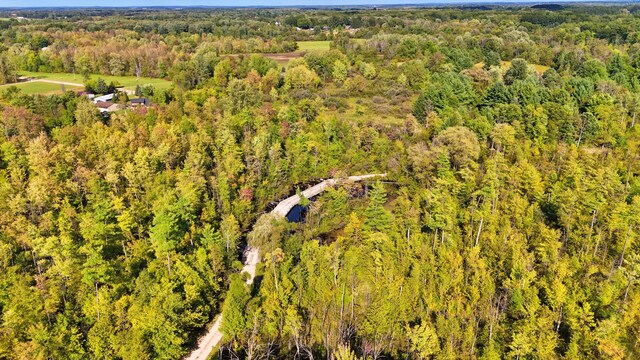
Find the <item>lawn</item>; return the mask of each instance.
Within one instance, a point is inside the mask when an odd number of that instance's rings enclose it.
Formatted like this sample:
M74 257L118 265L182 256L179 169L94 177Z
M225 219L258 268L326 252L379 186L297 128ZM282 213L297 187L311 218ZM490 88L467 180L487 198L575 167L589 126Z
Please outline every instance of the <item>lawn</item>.
M7 85L0 87L3 90L10 86L14 86L21 90L22 93L31 95L35 94L39 94L43 95L57 93L62 93L63 85L50 83L40 82L27 82L23 83L19 83ZM64 90L79 90L81 87L75 87L67 85L64 85Z
M138 79L134 76L121 76L101 75L97 75L91 75L91 79L102 78L105 82L109 83L112 81L126 88L124 89L135 90L136 85L152 85L157 89L167 89L171 87L172 83L169 81L162 79L142 77ZM19 75L29 77L81 84L85 81L82 76L78 74L66 73L54 73L32 72L21 71Z
M331 41L299 41L298 44L298 51L326 51L330 50L330 45Z

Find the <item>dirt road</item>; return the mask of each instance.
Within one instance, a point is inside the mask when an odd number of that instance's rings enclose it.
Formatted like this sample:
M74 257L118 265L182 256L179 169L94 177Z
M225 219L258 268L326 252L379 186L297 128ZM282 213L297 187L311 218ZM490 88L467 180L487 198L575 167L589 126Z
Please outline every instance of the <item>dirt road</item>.
M183 359L187 360L206 360L211 352L222 339L224 335L220 330L222 315L219 315L214 323L207 333L199 340L197 348L188 356ZM340 183L346 180L355 182L376 177L386 177L386 174L372 174L356 176L352 176L346 179L328 179L305 190L302 193L305 197L310 198L319 194L324 191L327 187ZM245 251L245 262L242 271L248 273L249 277L246 284L252 284L256 273L256 266L260 261L259 248L254 248L248 247ZM297 194L283 200L276 206L271 213L284 218L292 208L300 202L300 198Z

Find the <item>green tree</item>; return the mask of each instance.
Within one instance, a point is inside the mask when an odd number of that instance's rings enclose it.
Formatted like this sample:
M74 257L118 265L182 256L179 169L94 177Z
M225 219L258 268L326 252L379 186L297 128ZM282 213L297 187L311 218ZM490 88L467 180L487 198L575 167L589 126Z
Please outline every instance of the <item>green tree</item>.
M360 71L364 77L365 78L369 80L374 80L372 79L376 78L377 74L376 68L374 64L370 63L363 62L360 66Z
M229 81L233 75L233 71L230 60L226 58L216 64L214 68L213 76L214 84L219 87L223 88L227 87Z
M607 70L605 66L599 61L595 59L590 59L581 63L577 71L577 75L594 80L599 80L607 78Z
M526 60L517 58L512 60L509 69L505 73L504 80L507 85L513 84L512 83L517 80L525 80L529 75L528 64Z
M439 342L435 330L426 323L421 323L423 324L407 328L407 336L411 344L411 350L421 359L428 359L439 351Z
M499 53L495 51L490 51L485 54L484 63L483 65L484 69L488 70L493 67L500 67L501 65L501 58Z
M90 126L95 123L100 121L100 114L98 108L92 103L87 99L83 99L78 102L74 115L76 121L79 125Z
M240 238L240 227L238 222L233 214L231 214L225 217L224 217L220 225L220 229L224 242L227 255L233 259L238 249L238 242Z
M16 69L14 65L10 60L8 56L4 53L0 52L0 85L4 84L13 83L17 82L17 74Z
M156 255L158 259L165 257L168 272L171 276L171 254L175 250L179 240L181 239L183 232L184 225L179 215L168 209L164 209L156 213L153 219L153 224L150 230L150 237L155 246Z
M391 215L384 207L387 200L387 194L383 184L377 181L369 192L369 203L365 211L365 220L364 224L366 229L372 231L389 231L391 224Z
M314 71L309 69L304 65L299 65L292 68L286 69L284 76L285 87L288 89L311 89L317 87L320 83L320 79Z
M342 84L346 81L347 77L347 67L344 63L339 60L336 60L333 65L332 76L334 80L335 81L340 84Z
M273 60L260 55L252 54L249 59L249 67L257 71L260 76L264 76L270 71L268 70L277 69L277 63Z
M109 92L109 88L106 83L102 78L98 78L93 88L96 93L99 94L105 94Z
M244 333L247 329L247 321L245 311L246 305L250 297L245 283L240 277L234 276L231 280L226 298L222 310L222 321L220 329L224 334L226 339L236 344L243 337Z
M233 115L249 109L256 107L262 103L262 94L257 87L250 85L246 80L233 79L229 81L227 91L228 93L229 109Z
M442 148L446 150L452 165L456 168L473 165L479 156L480 154L480 146L477 137L477 135L467 128L460 126L457 126L448 128L440 133L434 138L433 143L434 147L438 148Z
M89 80L92 69L92 63L90 57L86 54L77 54L74 60L75 64L75 70L82 76L85 81Z

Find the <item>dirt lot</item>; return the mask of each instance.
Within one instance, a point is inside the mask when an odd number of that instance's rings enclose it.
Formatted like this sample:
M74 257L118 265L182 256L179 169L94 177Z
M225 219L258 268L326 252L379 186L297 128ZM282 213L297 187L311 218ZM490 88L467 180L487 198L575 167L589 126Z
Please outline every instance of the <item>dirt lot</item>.
M258 55L268 58L273 59L277 63L282 66L286 66L290 60L303 57L305 54L305 52L294 52L290 53L259 53ZM231 54L224 56L233 57L245 56L249 56L252 54Z

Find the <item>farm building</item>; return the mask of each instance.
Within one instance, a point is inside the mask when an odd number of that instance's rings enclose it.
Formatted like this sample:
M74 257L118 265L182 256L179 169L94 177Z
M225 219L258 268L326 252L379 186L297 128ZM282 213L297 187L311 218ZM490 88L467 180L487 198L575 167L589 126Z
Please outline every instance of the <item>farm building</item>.
M150 102L149 99L144 97L142 98L131 99L130 104L132 107L147 106L151 103Z
M114 96L114 94L105 94L107 95L98 96L93 98L93 102L96 104L98 104L100 102L109 102L113 100Z
M114 104L113 102L109 101L99 101L95 103L101 113L117 111L121 109L123 107L119 104Z

